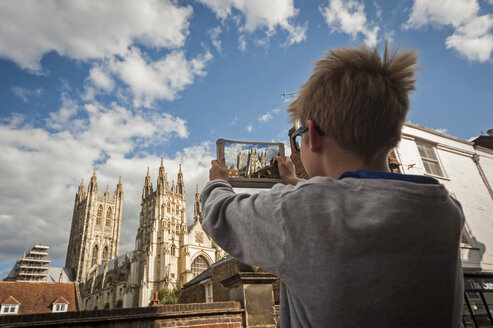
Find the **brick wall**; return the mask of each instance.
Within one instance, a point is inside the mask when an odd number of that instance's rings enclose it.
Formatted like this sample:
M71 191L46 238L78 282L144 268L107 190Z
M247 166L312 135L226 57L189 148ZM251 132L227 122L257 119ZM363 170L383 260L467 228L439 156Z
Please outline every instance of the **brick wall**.
M180 304L185 303L202 303L206 301L205 298L205 288L202 284L197 284L182 290L180 294L179 302ZM224 301L229 301L229 297L227 300L221 300Z
M199 327L224 328L243 327L243 319L244 311L241 307L239 302L218 302L212 303L180 304L151 307L72 312L1 316L0 321L0 326L17 327L61 327L86 328L90 327L109 328L144 328L167 327Z
M226 328L243 327L242 319L241 315L239 316L235 316L215 315L217 316L201 317L183 318L179 318L172 320L160 320L156 321L154 327L196 327L219 328Z
M235 274L240 271L238 267L239 262L235 259L231 258L230 260L220 264L212 267L213 297L214 302L230 301L230 296L229 289L225 287L221 282L225 279Z

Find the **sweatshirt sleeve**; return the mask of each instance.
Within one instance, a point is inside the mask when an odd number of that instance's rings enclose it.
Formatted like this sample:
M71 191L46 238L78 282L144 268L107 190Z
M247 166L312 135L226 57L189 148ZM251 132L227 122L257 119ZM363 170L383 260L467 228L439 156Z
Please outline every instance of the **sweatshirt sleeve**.
M222 180L213 180L206 185L201 194L201 200L203 207L203 228L219 246L231 255L244 263L257 266L279 277L284 257L284 243L285 237L282 222L281 206L282 200L282 193L275 187L268 191L262 191L256 194L235 193L230 184Z

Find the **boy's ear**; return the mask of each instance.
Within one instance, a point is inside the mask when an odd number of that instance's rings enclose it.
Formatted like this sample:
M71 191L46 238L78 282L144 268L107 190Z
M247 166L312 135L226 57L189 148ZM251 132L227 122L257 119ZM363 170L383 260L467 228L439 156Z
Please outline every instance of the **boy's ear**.
M316 127L315 128L315 124L312 120L308 120L307 123L309 130L309 142L310 150L313 152L318 152L321 148L321 137Z

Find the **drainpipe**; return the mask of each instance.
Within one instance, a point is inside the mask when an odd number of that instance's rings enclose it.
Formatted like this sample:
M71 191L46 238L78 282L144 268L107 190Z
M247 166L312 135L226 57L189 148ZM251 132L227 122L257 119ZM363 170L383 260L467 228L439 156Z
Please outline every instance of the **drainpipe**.
M476 165L478 169L479 173L483 180L489 193L491 198L493 199L493 190L480 164L480 157L479 155L475 153L472 158Z

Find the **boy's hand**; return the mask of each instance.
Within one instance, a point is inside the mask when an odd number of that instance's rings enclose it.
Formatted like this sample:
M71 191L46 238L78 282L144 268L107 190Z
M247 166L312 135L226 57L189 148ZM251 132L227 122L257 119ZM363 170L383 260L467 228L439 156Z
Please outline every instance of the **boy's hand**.
M229 174L225 164L225 159L223 156L220 161L214 160L211 161L211 168L209 172L209 180L211 181L221 179L226 181L229 182Z
M275 159L278 165L280 177L281 177L281 182L284 184L289 184L296 185L299 180L296 176L295 171L295 167L293 163L289 157L285 157L283 158L279 156L276 156Z

